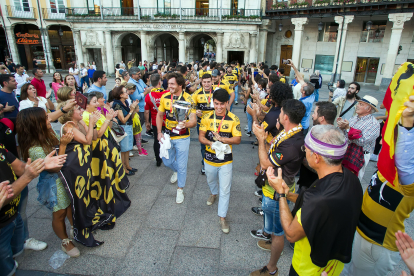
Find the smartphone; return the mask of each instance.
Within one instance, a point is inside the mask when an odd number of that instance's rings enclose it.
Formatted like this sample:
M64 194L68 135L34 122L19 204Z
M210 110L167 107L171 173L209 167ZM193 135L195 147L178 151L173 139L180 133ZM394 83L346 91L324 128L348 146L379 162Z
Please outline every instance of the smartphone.
M82 109L86 110L87 103L87 99L82 93L78 92L76 92L75 96L75 100L76 100L78 107L79 105Z
M282 63L285 64L290 64L290 61L287 59L282 59Z

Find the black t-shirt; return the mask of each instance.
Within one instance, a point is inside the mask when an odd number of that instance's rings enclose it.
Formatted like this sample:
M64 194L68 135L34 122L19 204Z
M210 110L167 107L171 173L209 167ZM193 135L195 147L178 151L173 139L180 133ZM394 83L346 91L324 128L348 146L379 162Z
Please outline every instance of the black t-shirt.
M7 66L10 71L10 72L15 73L16 72L15 69L15 65L16 64L12 63L11 64Z
M309 188L311 184L315 182L314 181L318 180L318 175L314 172L309 169L304 165L302 163L300 170L300 174L299 179L297 183L300 187L307 187Z
M267 133L268 131L268 136L266 140L269 143L279 132L280 131L276 128L276 124L279 117L281 111L281 107L272 107L265 116L262 125L263 123L264 129Z
M11 163L15 162L16 157L10 152L6 149L4 145L0 144L0 183L8 180L12 184L17 178L12 168L11 167ZM15 219L18 213L18 207L20 200L20 194L0 210L0 229L7 225Z
M0 122L0 144L3 144L14 156L18 156L16 143L15 136L16 135L14 129L15 131L15 118L9 118L10 120L14 126L13 130L9 128L5 123Z

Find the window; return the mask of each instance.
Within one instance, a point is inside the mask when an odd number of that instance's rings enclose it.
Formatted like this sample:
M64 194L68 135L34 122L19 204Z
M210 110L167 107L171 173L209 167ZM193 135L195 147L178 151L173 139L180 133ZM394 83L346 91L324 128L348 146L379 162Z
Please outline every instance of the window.
M100 0L88 0L87 3L88 3L88 7L89 13L94 13L99 14L100 12Z
M157 12L163 14L171 14L171 0L157 0L157 3L158 7Z
M314 70L320 70L320 73L323 74L331 74L332 72L334 61L334 56L322 55L315 55L315 66Z
M65 8L64 1L62 0L50 0L50 4L51 12L54 13L65 13Z
M29 0L14 0L14 4L16 12L17 11L28 11L26 12L30 11Z
M383 40L384 35L386 27L387 21L372 21L372 26L370 30L368 31L366 27L366 22L363 23L363 30L362 30L360 42L368 42L381 43Z
M338 30L339 24L338 24L334 22L325 22L323 28L323 30L318 32L318 42L336 42L337 40Z

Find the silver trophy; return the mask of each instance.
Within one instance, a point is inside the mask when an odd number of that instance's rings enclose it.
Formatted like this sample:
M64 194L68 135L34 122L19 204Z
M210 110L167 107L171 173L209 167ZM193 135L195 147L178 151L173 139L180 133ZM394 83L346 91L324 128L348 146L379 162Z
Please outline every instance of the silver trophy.
M173 113L178 123L177 127L172 128L172 132L176 134L181 135L185 134L187 131L187 129L180 126L180 123L184 123L187 119L189 114L192 107L191 103L184 101L175 101L173 105Z

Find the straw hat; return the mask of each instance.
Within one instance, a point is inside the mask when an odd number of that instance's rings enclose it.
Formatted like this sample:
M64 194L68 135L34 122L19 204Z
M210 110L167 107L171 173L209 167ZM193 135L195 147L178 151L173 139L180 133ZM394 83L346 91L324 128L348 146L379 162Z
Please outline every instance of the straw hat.
M375 111L376 112L378 112L377 106L378 104L378 100L375 98L371 96L367 95L362 98L363 99L358 100L358 102L363 102L370 105Z

